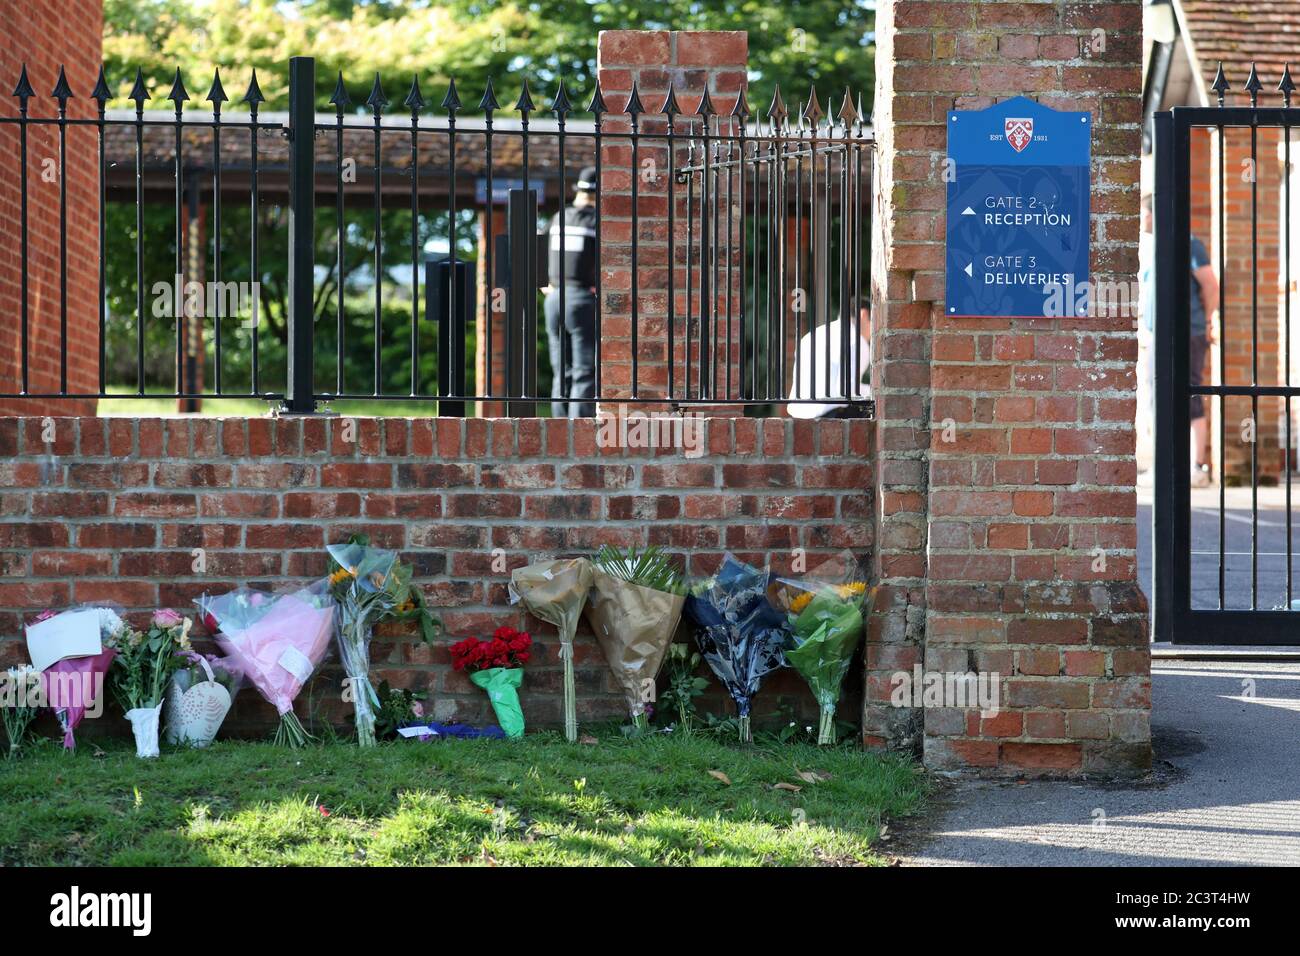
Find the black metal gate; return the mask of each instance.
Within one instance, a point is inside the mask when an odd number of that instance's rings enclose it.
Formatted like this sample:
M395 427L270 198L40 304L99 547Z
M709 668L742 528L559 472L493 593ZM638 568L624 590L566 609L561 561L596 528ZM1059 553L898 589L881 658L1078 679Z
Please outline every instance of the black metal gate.
M1291 107L1292 83L1288 71L1277 88L1284 102L1282 107L1259 106L1261 83L1253 69L1245 87L1251 105L1223 105L1227 85L1221 70L1212 88L1218 95L1218 107L1179 108L1155 115L1155 462L1153 564L1153 628L1155 640L1186 644L1300 645L1300 613L1293 612L1292 457L1292 401L1300 392L1291 382L1290 283L1290 132L1298 117ZM1193 384L1190 356L1193 136L1196 129L1211 129L1208 159L1218 183L1209 198L1214 214L1210 260L1219 281L1220 339L1209 384ZM1218 485L1205 495L1217 499L1217 508L1192 501L1191 398L1201 396L1218 440L1211 465ZM1266 488L1275 506L1261 518L1261 463L1257 428L1262 402L1279 406L1277 443L1285 455L1275 488ZM1275 302L1261 286L1261 258L1276 253L1279 281ZM1226 253L1224 226L1227 215L1238 215L1239 233L1249 235L1249 246ZM1225 182L1241 175L1250 199L1226 210ZM1249 269L1250 292L1229 299L1224 290L1234 270ZM1277 237L1260 235L1260 211L1281 203ZM1259 163L1282 163L1278 188L1260 191ZM1234 376L1225 360L1230 348L1249 354L1249 368ZM1277 157L1261 150L1261 134L1270 129L1281 144ZM1282 357L1275 375L1261 374L1261 355ZM1239 441L1237 475L1226 464L1226 449ZM1227 141L1238 143L1232 162L1225 159ZM1275 332L1267 319L1269 309L1279 316ZM1229 498L1229 483L1239 484Z

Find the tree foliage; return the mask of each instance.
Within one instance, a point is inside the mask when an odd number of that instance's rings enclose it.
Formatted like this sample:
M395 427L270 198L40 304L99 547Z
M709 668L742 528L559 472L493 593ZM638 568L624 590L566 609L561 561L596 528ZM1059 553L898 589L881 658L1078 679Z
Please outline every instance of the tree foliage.
M292 54L316 56L321 97L329 95L337 70L362 94L377 70L390 84L390 97L417 73L428 100L454 76L468 105L491 76L504 103L526 75L534 89L552 89L561 75L572 90L589 93L594 75L598 32L606 29L748 30L750 50L750 103L765 106L778 82L790 101L804 98L815 83L824 104L849 86L869 103L873 80L873 1L865 0L531 0L302 0L105 0L105 65L122 107L138 66L161 97L179 66L195 99L205 96L213 68L221 66L226 90L238 101L254 67L269 108L283 108L287 101L287 61Z

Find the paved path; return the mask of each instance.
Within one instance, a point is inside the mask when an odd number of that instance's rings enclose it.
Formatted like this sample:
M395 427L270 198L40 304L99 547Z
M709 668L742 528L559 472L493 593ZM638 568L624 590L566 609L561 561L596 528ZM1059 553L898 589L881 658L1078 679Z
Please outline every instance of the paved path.
M1288 530L1285 487L1261 487L1253 502L1250 488L1227 488L1224 495L1224 530L1225 606L1242 610L1251 607L1252 534L1255 538L1254 550L1258 553L1256 606L1264 610L1286 606L1287 543L1290 536L1292 553L1292 598L1300 598L1300 479L1293 479L1291 526ZM1193 608L1213 609L1219 605L1219 488L1211 487L1191 491L1191 593ZM1138 579L1145 593L1151 597L1151 487L1138 488Z
M942 799L945 805L930 823L930 836L915 838L901 860L904 865L1300 865L1300 664L1230 664L1166 661L1156 664L1153 681L1157 769L1151 781L1127 786L1055 782L1003 783L959 780Z

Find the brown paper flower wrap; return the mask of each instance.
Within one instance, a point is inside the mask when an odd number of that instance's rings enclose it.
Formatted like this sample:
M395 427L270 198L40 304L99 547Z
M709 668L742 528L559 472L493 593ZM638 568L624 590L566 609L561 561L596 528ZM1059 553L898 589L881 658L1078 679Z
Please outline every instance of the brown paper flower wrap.
M566 740L576 742L578 737L576 711L573 657L573 642L578 622L592 583L592 567L586 558L544 560L512 572L510 590L532 615L556 626L561 644L561 657L564 667L564 711Z
M645 587L620 579L597 568L593 570L592 589L584 615L593 631L619 686L625 694L633 721L641 729L646 727L645 702L652 700L655 679L675 633L685 602L685 596Z

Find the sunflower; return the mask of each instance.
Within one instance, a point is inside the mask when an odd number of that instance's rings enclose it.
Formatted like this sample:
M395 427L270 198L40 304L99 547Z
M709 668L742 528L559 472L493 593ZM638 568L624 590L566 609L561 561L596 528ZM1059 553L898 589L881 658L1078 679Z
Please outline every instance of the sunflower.
M353 576L353 571L347 568L340 567L337 571L330 575L329 582L332 586L349 577Z
M795 614L799 614L804 610L814 597L814 593L810 591L804 591L792 599L790 603L790 611Z
M865 582L855 581L837 587L836 592L841 598L860 597L865 593L866 587Z

